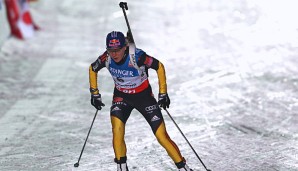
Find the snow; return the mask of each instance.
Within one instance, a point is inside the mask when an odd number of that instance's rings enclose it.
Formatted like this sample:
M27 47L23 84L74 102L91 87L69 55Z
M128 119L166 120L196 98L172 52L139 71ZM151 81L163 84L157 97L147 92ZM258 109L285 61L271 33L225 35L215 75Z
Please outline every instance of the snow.
M180 2L167 0L161 1L128 1L129 11L128 17L137 46L164 63L167 72L168 92L171 99L171 103L169 111L208 169L215 171L298 171L298 84L297 51L298 25L293 19L298 13L295 7L298 2L291 0L282 1L274 0L269 2L253 0L248 1L226 0L215 1L199 0L192 0ZM107 71L103 69L99 74L99 84L105 106L99 113L95 121L78 168L72 167L77 161L96 110L90 104L88 76L88 67L105 49L104 43L106 34L113 30L126 32L127 28L119 6L119 1L97 0L82 1L76 0L46 1L41 0L30 5L34 21L43 28L33 38L22 41L12 38L6 41L1 48L0 59L0 170L78 170L116 170L113 151L109 111L113 87L112 79ZM138 112L134 110L126 125L126 140L128 151L128 165L131 170L142 171L160 171L177 170L165 151L156 141L149 126ZM163 112L169 134L178 145L183 155L194 170L205 170L168 116ZM150 70L150 79L155 96L158 92L156 72Z

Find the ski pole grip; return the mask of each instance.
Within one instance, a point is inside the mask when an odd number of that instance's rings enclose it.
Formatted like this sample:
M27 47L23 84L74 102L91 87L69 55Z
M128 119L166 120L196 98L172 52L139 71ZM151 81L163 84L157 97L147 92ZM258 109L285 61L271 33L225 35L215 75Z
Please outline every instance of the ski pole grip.
M127 2L120 2L119 5L122 9L124 9L128 10Z

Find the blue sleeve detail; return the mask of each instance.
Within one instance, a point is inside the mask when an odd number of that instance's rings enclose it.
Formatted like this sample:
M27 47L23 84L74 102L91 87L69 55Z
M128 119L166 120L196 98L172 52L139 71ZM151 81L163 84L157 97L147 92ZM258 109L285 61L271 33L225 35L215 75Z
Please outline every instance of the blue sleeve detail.
M135 55L136 61L138 61L139 57L143 55L145 52L143 50L136 48L135 52L136 50Z

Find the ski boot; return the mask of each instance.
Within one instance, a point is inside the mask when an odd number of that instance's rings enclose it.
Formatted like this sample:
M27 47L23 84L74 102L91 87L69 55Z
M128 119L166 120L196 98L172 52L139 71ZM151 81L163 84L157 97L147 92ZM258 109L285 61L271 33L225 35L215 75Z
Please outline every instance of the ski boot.
M120 160L117 160L117 158L114 159L115 163L117 163L117 171L129 171L127 165L126 160L127 162L127 157L126 156L124 157L120 157Z
M178 163L175 163L177 167L179 170L180 171L193 171L193 170L189 168L189 167L184 160Z

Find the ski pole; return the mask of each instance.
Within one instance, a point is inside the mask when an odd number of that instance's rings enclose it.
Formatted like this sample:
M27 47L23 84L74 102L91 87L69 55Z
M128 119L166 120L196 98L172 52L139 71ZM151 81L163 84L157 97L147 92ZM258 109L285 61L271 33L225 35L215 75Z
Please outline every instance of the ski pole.
M122 7L122 11L123 11L126 22L128 29L128 33L131 39L130 41L133 43L134 43L134 40L131 30L128 19L126 13L125 9L126 10L128 10L127 2L120 2L119 5L121 9Z
M98 110L96 110L96 112L90 127L86 138L82 149L77 163L74 164L74 167L79 167L79 163L83 152L87 141L91 130L96 117L98 112Z
M170 114L167 109L164 109L170 118L178 129L188 144L190 146L192 150L195 154L199 160L206 170L207 171L212 171L208 169L207 168L201 159L192 146L186 137L181 130L177 124L174 120L172 116Z

